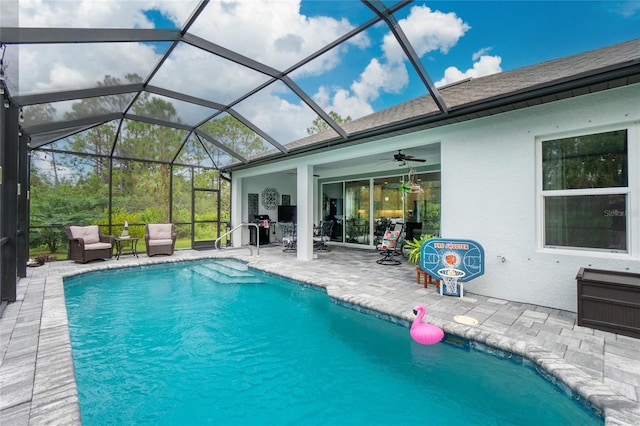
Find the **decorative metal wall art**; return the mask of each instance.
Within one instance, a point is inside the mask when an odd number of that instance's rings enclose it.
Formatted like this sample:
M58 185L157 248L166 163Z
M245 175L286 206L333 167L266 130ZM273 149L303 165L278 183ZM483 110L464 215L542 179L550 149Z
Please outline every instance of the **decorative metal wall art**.
M280 200L280 194L276 189L271 187L267 187L262 191L261 196L261 203L264 208L268 210L275 210L277 207Z

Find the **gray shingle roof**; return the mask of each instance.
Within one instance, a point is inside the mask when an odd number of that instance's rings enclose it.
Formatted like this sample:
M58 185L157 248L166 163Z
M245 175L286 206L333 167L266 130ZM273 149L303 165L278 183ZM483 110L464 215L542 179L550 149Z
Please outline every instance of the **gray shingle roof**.
M449 114L441 113L430 95L424 95L409 101L369 115L343 125L349 136L347 140L343 140L332 130L308 136L287 145L291 153L307 151L350 142L362 142L398 133L405 133L423 128L439 126L514 109L640 82L640 38L624 43L479 78L467 80L442 87L438 90L449 110ZM278 153L274 150L260 154L257 158L279 157ZM374 131L395 124L398 128L378 132Z

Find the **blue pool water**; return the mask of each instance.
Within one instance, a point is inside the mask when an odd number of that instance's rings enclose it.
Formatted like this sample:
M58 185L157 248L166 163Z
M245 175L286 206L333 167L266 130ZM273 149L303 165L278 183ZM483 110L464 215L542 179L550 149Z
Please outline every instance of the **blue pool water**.
M65 279L65 292L82 419L84 426L113 424L160 425L328 425L401 425L412 424L449 425L600 425L603 421L569 398L527 366L444 343L425 347L412 341L407 328L332 303L324 292L262 273L250 271L241 263L224 260L179 263L96 273Z

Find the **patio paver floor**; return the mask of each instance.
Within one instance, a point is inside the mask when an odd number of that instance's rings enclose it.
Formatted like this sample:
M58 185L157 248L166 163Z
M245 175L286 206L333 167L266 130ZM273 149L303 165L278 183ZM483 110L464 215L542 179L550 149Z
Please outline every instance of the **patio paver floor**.
M441 297L433 284L426 289L416 283L415 270L406 260L399 266L377 265L378 252L333 246L330 251L317 253L319 258L311 262L298 261L293 253L283 253L280 245L260 247L260 257L250 257L248 250L203 251L177 250L172 257L125 257L81 265L70 261L51 262L37 268L28 268L28 275L18 283L18 300L8 306L0 319L0 425L80 424L80 418L62 282L64 276L87 271L213 257L234 257L246 261L255 268L325 288L329 296L360 309L375 311L408 324L413 320L412 307L419 303L427 307L427 320L443 328L447 334L455 335L522 356L532 361L603 412L607 425L640 425L640 340L620 335L577 326L575 313L517 302L512 302L465 292L465 298ZM471 316L480 322L475 326L460 324L452 319L457 315Z

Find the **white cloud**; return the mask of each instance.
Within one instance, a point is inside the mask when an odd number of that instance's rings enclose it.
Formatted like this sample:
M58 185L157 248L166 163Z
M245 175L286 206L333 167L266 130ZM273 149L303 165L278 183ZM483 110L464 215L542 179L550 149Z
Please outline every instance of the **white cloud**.
M343 88L331 88L323 87L314 95L314 99L324 108L338 112L343 117L349 115L353 118L361 117L374 111L370 103L379 98L381 93L399 93L406 87L409 81L409 76L406 66L404 53L390 30L383 38L382 44L383 58L372 58L368 64L356 80L351 83L350 90ZM407 18L399 20L400 26L417 53L421 57L430 52L438 50L443 53L447 53L471 27L453 13L445 13L438 11L433 11L425 6L413 6Z
M300 0L278 1L252 0L211 1L188 32L280 70L286 69L353 29L356 23L328 16L306 16L301 13ZM71 88L93 87L107 75L123 80L126 73L135 73L145 78L160 58L158 45L135 43L112 44L28 45L20 46L20 94L64 90ZM381 56L369 60L356 78L341 87L326 84L320 86L302 78L319 75L342 64L353 49L366 49L373 44L366 32L351 39L346 44L324 54L290 76L311 94L315 89L314 100L328 111L333 110L341 115L356 118L373 112L372 104L383 93L397 93L407 86L409 77L404 55L389 31L380 43ZM20 25L30 27L151 28L155 25L143 12L152 10L158 11L179 29L199 3L195 0L63 1L23 0L19 2ZM179 45L150 84L222 103L235 99L270 78L260 72L216 58L208 53L189 45ZM303 136L316 114L281 85L271 87L243 103L241 114L284 144ZM405 19L400 20L400 24L420 57L432 51L448 52L471 27L454 14L434 11L425 6L413 6Z
M326 16L305 16L300 13L300 1L219 1L210 2L189 32L246 56L279 69L286 69L354 28L354 24L345 19L336 19ZM93 87L107 74L123 80L126 73L135 73L145 78L161 57L154 51L159 45L132 43L119 43L110 45L91 44L45 45L20 46L20 94ZM102 1L59 1L25 0L19 4L20 25L28 27L153 28L154 23L145 15L144 11L157 10L179 29L195 8L197 1L171 0L142 1L136 0L116 2ZM218 58L197 48L181 44L173 53L153 80L152 84L222 103L235 99L270 78L263 74ZM305 135L299 133L297 129L305 130L316 115L303 102L293 98L280 96L284 92L279 88L269 88L266 93L251 99L256 104L248 118L281 142L287 142ZM340 46L297 71L297 78L306 75L319 75L339 64L348 47ZM363 34L349 40L348 46L362 48L369 46L370 40ZM301 124L291 122L299 120L307 121Z
M354 24L345 19L337 19L327 16L306 16L300 13L300 1L211 1L188 32L277 69L286 69L354 28ZM149 44L117 44L113 52L104 46L82 45L69 49L70 44L63 48L74 52L65 54L54 46L34 46L32 52L21 48L21 69L20 84L24 88L37 86L39 92L63 90L73 87L92 87L107 74L123 79L125 73L136 73L145 78L160 58ZM49 27L92 27L149 28L153 26L142 10L156 9L180 27L198 3L181 1L74 2L30 0L20 5L21 25ZM153 80L152 84L222 103L233 100L267 80L268 76L241 66L218 59L194 47L182 45L176 49ZM257 105L246 117L281 142L287 142L301 136L296 129L306 129L315 116L307 106L291 97L281 97L281 89L268 88L269 92L251 99ZM332 50L296 71L292 78L299 79L308 76L316 76L336 67L350 48L367 48L371 43L365 33L349 40L347 45ZM354 102L338 95L335 99L344 105ZM298 118L309 121L299 126L292 122ZM264 120L267 111L273 121Z
M483 56L486 56L492 49L492 47L485 47L474 53L473 52L472 59L473 61L477 61L479 59Z
M434 84L438 87L468 78L476 78L501 72L502 70L500 66L502 60L500 56L489 56L483 55L473 65L473 67L468 69L464 72L453 66L447 68L443 78Z
M345 19L337 19L327 16L318 16L310 17L300 14L300 0L284 1L268 1L246 0L231 3L214 1L210 3L190 30L194 34L278 69L283 70L293 65L353 29L354 25ZM298 75L316 75L334 67L340 60L340 49L335 49L318 58L298 71ZM362 48L367 47L370 43L365 34L349 41L350 45Z
M432 11L429 7L423 6L413 6L407 18L399 20L399 24L419 57L436 50L446 54L471 27L460 19L455 13L445 13L438 11ZM403 61L404 54L393 36L389 33L384 39L383 50L388 60L394 62Z
M36 86L38 92L43 92L48 91L53 87L57 89L65 89L70 90L79 87L88 87L94 82L88 82L85 76L83 75L75 69L60 63L55 63L49 71L50 84L44 85L44 84Z
M374 58L360 75L360 79L352 83L351 88L355 96L365 101L370 101L378 97L380 87L383 87L384 83L387 79L385 74L387 73L385 68L378 60Z
M20 26L26 27L101 28L153 28L153 23L144 15L143 10L157 9L163 11L169 17L182 22L186 19L197 3L195 0L175 1L144 1L139 0L123 1L74 1L48 0L20 0L19 11Z
M329 88L325 86L321 86L314 96L314 100L323 108L328 111L334 111L343 117L349 116L353 119L374 113L371 103L377 99L382 91L389 93L397 93L407 84L409 77L404 63L385 64L374 58L360 75L358 79L352 83L349 90L338 87Z
M151 46L140 44L128 44L125 49L121 44L69 44L60 46L56 45L24 45L20 47L19 57L20 73L20 93L25 94L95 87L98 81L102 81L106 74L122 79L126 73L136 73L144 78L157 62L159 58Z
M281 96L282 88L282 83L278 83L271 91L260 91L249 99L242 102L234 107L237 111L279 142L286 143L307 136L306 128L310 126L316 115L303 101L288 100Z
M330 93L326 86L322 85L318 89L316 93L314 94L313 98L320 106L329 105L330 101L331 94Z
M349 117L353 119L373 113L374 111L370 103L361 97L355 96L348 90L339 87L335 87L329 90L323 85L314 98L321 107L327 111L334 111L344 118Z
M630 18L636 15L636 13L640 12L640 1L627 1L619 4L614 5L613 9L617 13L621 15L625 18Z
M355 118L367 115L374 112L370 103L358 97L350 96L347 90L342 89L342 90L337 91L333 99L333 107L328 109L333 110L343 117L349 117Z
M107 74L122 79L126 73L135 73L144 78L159 60L151 45L136 43L117 43L111 44L20 45L19 61L20 73L19 80L21 94L35 93L92 87ZM195 0L175 1L168 0L142 1L138 0L124 1L98 1L20 0L19 5L19 22L21 27L70 28L153 28L153 23L142 12L154 9L158 10L178 28L186 20L197 3Z

